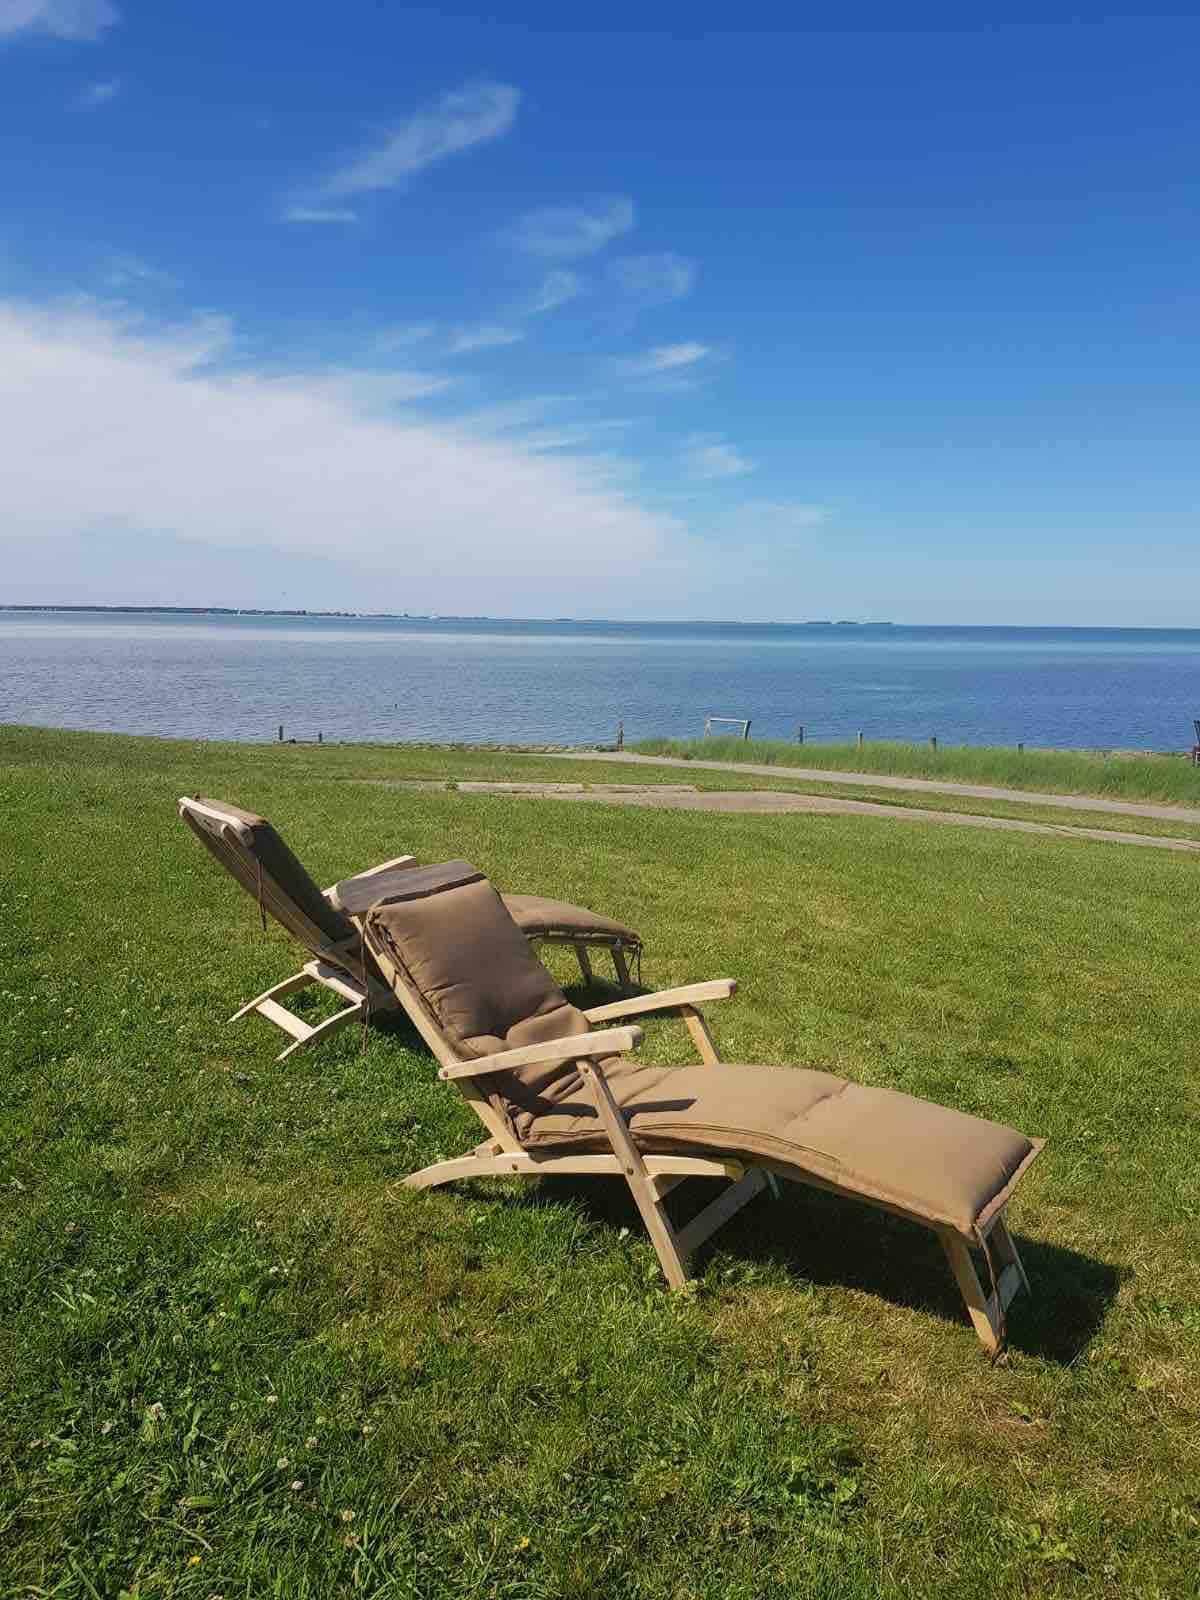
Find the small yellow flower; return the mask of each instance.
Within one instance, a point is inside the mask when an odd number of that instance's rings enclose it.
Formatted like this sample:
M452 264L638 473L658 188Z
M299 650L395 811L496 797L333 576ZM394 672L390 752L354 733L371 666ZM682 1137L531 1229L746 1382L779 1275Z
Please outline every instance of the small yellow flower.
M521 1552L529 1548L531 1543L529 1536L522 1536L513 1547L515 1551Z
M200 1564L202 1557L198 1554L194 1554L188 1558L187 1564L190 1566L194 1566Z
M354 1509L346 1508L341 1511L340 1516L342 1521L348 1523L354 1519L355 1514Z

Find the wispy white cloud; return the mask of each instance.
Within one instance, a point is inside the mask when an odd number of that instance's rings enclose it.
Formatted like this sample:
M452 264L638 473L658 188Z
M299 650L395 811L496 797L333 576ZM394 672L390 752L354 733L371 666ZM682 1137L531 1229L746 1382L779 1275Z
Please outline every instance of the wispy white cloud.
M378 353L388 353L420 343L425 343L433 338L437 330L435 323L413 323L392 326L381 330L375 337L374 348Z
M121 13L107 0L0 0L0 38L28 32L45 32L62 39L76 41L93 41L118 22Z
M90 307L0 302L0 436L22 471L0 474L0 529L38 552L43 570L52 570L53 552L79 533L111 533L135 540L149 561L159 539L238 551L257 546L328 558L334 529L341 569L365 574L359 589L379 602L444 609L465 603L497 611L537 608L559 614L583 593L611 605L647 567L670 585L691 567L677 520L645 510L597 462L527 451L500 440L474 438L411 411L387 411L376 379L353 373L274 378L242 368L229 372L234 330L217 318L161 330Z
M415 371L367 372L352 367L304 375L299 381L293 377L272 378L262 380L285 388L294 387L297 381L302 382L310 394L319 395L364 415L388 413L396 407L442 394L453 387L456 380L440 374Z
M711 347L695 342L682 342L676 344L654 347L643 355L626 359L619 363L620 370L632 376L649 376L677 372L695 365L711 353Z
M282 220L289 223L312 224L353 224L358 222L358 216L352 209L344 207L328 207L294 204L286 207L282 213Z
M461 327L454 330L450 337L448 353L454 355L507 346L520 342L524 337L522 330L494 325L482 325L474 327Z
M172 284L176 281L171 274L132 253L119 253L108 258L103 265L102 276L105 287L115 291L123 291L138 287L163 286Z
M781 536L823 525L831 519L830 508L817 504L804 502L759 500L744 503L737 510L738 526L749 536Z
M582 423L567 424L557 427L539 429L523 434L519 441L523 449L540 452L582 448L598 439L629 427L628 419L606 419Z
M609 266L609 276L625 297L639 307L645 308L670 302L687 296L694 286L697 273L696 265L675 253L663 253L622 257L615 260Z
M518 249L535 256L574 259L592 254L633 227L635 216L633 203L627 197L616 197L586 206L580 205L545 208L529 212L519 219L511 233L511 241Z
M584 284L577 273L564 269L555 269L547 273L535 299L528 309L528 314L535 315L556 309L581 295L584 291Z
M687 440L683 454L685 462L692 476L704 480L712 480L743 475L756 470L756 464L716 434L693 434Z
M124 87L123 80L117 76L91 84L81 95L80 102L84 107L96 107L110 102L123 92Z
M548 415L561 409L567 397L552 395L537 395L481 407L460 415L455 424L475 435L485 437L517 430L543 421Z
M342 196L393 188L441 160L504 135L513 125L521 95L515 86L491 81L462 87L440 97L390 129L380 143L345 163L318 187L325 196Z

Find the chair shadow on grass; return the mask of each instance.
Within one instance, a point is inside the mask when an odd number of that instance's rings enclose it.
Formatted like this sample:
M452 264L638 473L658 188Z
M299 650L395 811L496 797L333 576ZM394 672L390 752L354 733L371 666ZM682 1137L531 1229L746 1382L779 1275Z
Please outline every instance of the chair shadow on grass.
M783 1180L776 1200L766 1191L732 1219L694 1258L700 1278L714 1250L759 1265L783 1266L800 1283L857 1289L901 1307L916 1309L969 1329L965 1310L941 1246L930 1230L850 1198L838 1196ZM1035 1238L1013 1233L1031 1283L1032 1295L1019 1295L1008 1312L1008 1346L1014 1350L1065 1365L1075 1362L1099 1331L1129 1269ZM628 1188L612 1179L544 1178L536 1187L514 1192L513 1203L531 1205L574 1201L596 1225L641 1231L641 1223ZM694 1179L680 1186L667 1201L674 1221L681 1224L723 1189L722 1184Z

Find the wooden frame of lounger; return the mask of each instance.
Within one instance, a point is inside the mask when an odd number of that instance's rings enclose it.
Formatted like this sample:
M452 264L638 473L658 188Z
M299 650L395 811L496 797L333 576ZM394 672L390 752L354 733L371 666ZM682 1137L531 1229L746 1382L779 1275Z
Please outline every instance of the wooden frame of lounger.
M602 1060L638 1046L644 1034L636 1025L609 1028L466 1060L458 1056L418 989L369 933L367 937L378 965L439 1064L438 1078L453 1083L479 1116L491 1137L460 1158L441 1161L405 1177L402 1186L422 1190L465 1179L502 1176L535 1177L562 1175L614 1176L626 1181L671 1289L680 1289L689 1281L693 1252L767 1185L774 1189L774 1174L873 1205L932 1229L939 1237L979 1340L993 1357L1001 1350L1005 1334L1005 1310L1017 1293L1030 1286L1001 1206L978 1235L994 1287L985 1292L966 1239L949 1227L938 1227L916 1213L781 1164L751 1164L738 1157L643 1153L638 1149L605 1078ZM484 1080L489 1074L531 1065L574 1060L612 1147L611 1153L543 1153L522 1148L505 1119L489 1101ZM700 1004L733 996L737 982L722 978L594 1007L582 1013L591 1025L654 1013L675 1013L683 1018L704 1063L715 1066L721 1059ZM686 1225L676 1229L663 1204L670 1191L690 1177L724 1178L731 1184Z
M334 941L307 916L288 889L264 869L254 850L251 830L233 813L184 795L177 804L180 817L227 870L258 902L264 915L270 914L312 957L302 968L244 1004L228 1020L231 1024L255 1013L281 1030L293 1041L276 1056L278 1062L317 1044L343 1028L370 1015L396 1010L398 1004L391 990L374 975L374 962L368 953L366 964L359 921L329 904L329 917L345 923L345 935ZM559 945L573 948L585 985L594 982L589 950L608 950L619 986L627 994L631 986L625 945L607 935L541 933L529 939L532 945ZM281 1003L282 999L315 983L349 1002L343 1009L312 1026ZM417 866L416 857L404 854L354 876L361 880L393 869ZM320 891L328 901L332 888Z
M306 915L287 888L265 870L254 851L251 831L237 816L189 797L178 800L178 813L206 847L260 904L264 917L269 914L313 956L300 970L244 1004L227 1020L232 1023L255 1013L286 1033L293 1041L275 1058L281 1062L300 1050L311 1047L370 1013L396 1010L399 1002L365 962L361 932L354 922L330 906L329 917L345 923L345 937L334 940ZM280 1003L283 998L313 984L320 985L349 1002L342 1010L312 1026ZM413 856L401 856L369 870L372 874L417 864Z

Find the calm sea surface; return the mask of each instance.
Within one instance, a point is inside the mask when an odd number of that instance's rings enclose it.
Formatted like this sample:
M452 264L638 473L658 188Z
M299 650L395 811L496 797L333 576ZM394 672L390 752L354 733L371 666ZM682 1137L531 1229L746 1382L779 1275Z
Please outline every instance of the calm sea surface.
M802 723L806 738L926 739L936 734L942 742L1179 749L1193 742L1192 719L1200 716L1200 631L462 621L0 613L0 722L216 739L270 740L282 722L288 737L345 740L429 740L575 742L612 739L620 719L627 741L650 735L699 735L708 713L752 718L754 735L791 738Z

